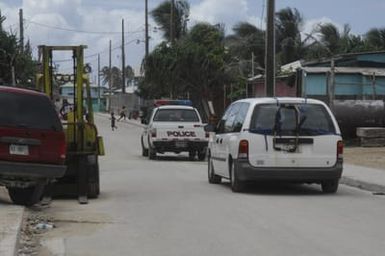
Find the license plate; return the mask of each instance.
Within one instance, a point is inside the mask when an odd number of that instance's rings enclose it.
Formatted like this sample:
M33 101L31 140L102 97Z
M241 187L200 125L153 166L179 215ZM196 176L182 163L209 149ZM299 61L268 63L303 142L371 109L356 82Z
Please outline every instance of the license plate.
M12 155L21 155L25 156L29 155L29 149L27 145L19 145L11 144L9 148L9 153Z
M187 143L183 141L176 141L175 144L176 147L179 148L183 148L187 146Z

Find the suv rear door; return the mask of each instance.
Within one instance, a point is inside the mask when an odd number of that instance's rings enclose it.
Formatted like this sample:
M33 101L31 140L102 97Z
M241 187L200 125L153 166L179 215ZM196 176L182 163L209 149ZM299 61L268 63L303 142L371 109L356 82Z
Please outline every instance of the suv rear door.
M341 138L339 130L334 119L328 110L325 105L316 104L288 103L279 105L275 104L264 104L256 105L251 118L249 138L250 150L249 156L250 164L256 167L290 167L294 168L309 167L331 167L335 165L337 160L337 143Z
M65 140L64 135L60 121L54 107L47 96L37 94L6 92L8 91L0 91L0 160L7 161L30 162L34 162L56 164L63 164L65 156Z

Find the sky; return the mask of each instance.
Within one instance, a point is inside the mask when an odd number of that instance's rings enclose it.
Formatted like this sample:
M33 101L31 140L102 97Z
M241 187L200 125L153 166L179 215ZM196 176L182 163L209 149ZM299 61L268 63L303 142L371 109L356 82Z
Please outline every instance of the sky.
M113 65L121 66L121 52L119 48L121 44L121 20L125 19L126 63L138 70L144 54L144 0L0 0L0 11L7 19L3 25L4 29L19 34L18 13L20 8L23 8L24 18L25 38L30 41L36 57L37 46L42 44L49 45L88 45L85 55L87 63L90 63L94 71L97 70L97 54L100 53L101 67L108 65L108 50L109 40L112 40L113 54L112 53ZM344 24L349 23L353 33L362 35L373 27L381 28L385 27L385 0L276 0L276 10L288 7L297 8L303 16L305 21L302 32L310 33L318 23L332 22L342 29ZM225 25L226 33L231 33L231 29L237 22L246 21L264 29L266 16L265 11L266 0L190 0L190 15L189 27L199 22L203 21L215 24L220 23ZM61 72L70 72L72 63L66 60L72 55L56 54L54 60ZM162 33L156 29L156 24L150 19L150 51L162 40ZM163 0L148 0L150 11L160 4ZM93 80L96 76L96 72L93 72Z

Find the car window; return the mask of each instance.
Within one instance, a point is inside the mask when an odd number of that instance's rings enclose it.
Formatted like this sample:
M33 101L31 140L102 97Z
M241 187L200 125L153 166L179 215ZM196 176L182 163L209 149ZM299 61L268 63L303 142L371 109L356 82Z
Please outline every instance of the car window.
M191 109L159 109L155 114L153 120L162 122L162 121L166 122L170 121L175 122L173 121L182 122L198 122L200 121L198 116L195 110Z
M241 106L241 103L235 103L231 109L231 110L228 115L226 122L225 120L224 128L224 132L227 133L233 132L234 124L236 118Z
M245 119L249 108L249 103L241 103L241 105L238 113L235 118L233 126L233 132L240 132L241 130Z
M230 105L226 110L223 115L220 121L218 122L217 127L217 133L224 133L225 131L224 126L226 121L233 106L234 105Z
M274 132L279 135L295 135L297 127L299 130L299 134L304 136L308 135L310 136L330 134L335 134L335 129L333 123L329 114L322 105L314 104L303 104L289 105L285 107L279 106L275 104L266 104L262 105L257 105L254 110L250 126L250 131L256 133L272 135Z
M40 129L44 129L60 131L62 130L62 126L55 110L54 106L48 98L43 96L4 92L0 92L0 126L21 127Z

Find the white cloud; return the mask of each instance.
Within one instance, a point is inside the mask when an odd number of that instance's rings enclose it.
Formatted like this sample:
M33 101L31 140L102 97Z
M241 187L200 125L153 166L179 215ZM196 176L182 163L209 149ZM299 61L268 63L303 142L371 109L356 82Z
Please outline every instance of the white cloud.
M193 24L203 21L208 22L212 24L218 23L222 23L226 24L226 32L232 31L230 30L237 22L244 21L248 19L248 14L247 16L248 8L247 1L245 0L233 1L235 0L223 0L219 1L215 0L203 0L198 4L191 7L191 11L190 18Z

